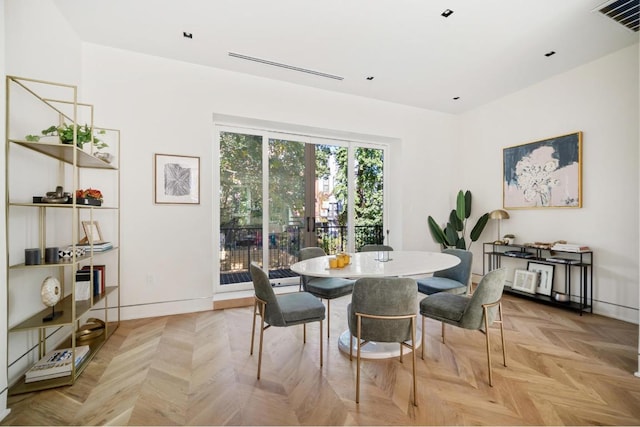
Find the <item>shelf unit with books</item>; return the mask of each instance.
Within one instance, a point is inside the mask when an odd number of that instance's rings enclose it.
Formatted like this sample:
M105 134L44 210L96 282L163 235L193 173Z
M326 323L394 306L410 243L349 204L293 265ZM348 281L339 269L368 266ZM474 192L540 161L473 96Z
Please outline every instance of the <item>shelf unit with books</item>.
M551 247L510 244L495 242L484 242L483 247L483 276L486 272L502 267L502 259L514 259L516 264L533 261L537 263L548 264L561 267L564 276L561 284L564 288L562 293L569 296L569 301L558 301L551 295L535 294L521 291L505 285L505 292L514 295L549 305L576 311L581 315L586 311L593 312L593 268L594 259L593 251L582 248L567 246L560 250L555 246ZM572 282L574 278L573 271L577 272L577 295L572 295Z
M116 129L93 127L93 105L77 102L77 86L13 76L6 76L6 180L7 290L8 336L7 340L9 391L10 395L73 384L105 342L111 337L120 324L120 176L119 170L120 132ZM53 349L69 349L72 355L70 373L59 377L26 381L25 374ZM30 134L54 122L80 130L82 119L109 147L108 161L96 148L93 135L83 146L75 131L73 141L63 142L59 137L34 137ZM94 251L92 240L86 245L79 244L84 222L101 223L113 244L102 251ZM91 292L87 300L78 300L76 293L76 272L88 268L92 290L95 277L109 277L109 282L100 282L97 293ZM50 278L59 285L61 297L52 308L40 300L40 287ZM82 187L106 188L105 203L85 200L75 192ZM97 317L102 329L88 339L80 334L83 328L82 323ZM73 189L61 200L40 196L57 187ZM26 251L37 249L41 255L39 263L27 262ZM89 346L89 352L75 363L77 347ZM45 260L45 253L59 255ZM60 316L45 320L53 312ZM94 276L94 267L102 272Z

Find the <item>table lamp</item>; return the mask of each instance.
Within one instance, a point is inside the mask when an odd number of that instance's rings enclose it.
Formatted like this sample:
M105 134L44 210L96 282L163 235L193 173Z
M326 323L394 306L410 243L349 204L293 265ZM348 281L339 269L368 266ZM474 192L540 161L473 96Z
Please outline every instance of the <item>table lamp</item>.
M501 228L501 222L503 219L507 219L510 217L508 212L504 210L498 209L500 210L495 210L491 212L489 216L491 220L492 219L497 219L498 221L498 238L496 239L496 243L501 242L502 242L501 237L500 226Z

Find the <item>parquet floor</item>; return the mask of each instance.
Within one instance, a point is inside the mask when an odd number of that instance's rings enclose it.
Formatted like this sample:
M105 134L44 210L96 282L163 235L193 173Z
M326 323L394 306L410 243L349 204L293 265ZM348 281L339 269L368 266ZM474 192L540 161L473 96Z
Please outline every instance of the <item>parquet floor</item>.
M8 398L11 412L1 425L640 425L640 379L632 376L637 367L638 326L595 315L584 316L508 296L504 298L508 367L502 367L499 340L494 339L494 388L488 385L484 338L479 332L448 328L446 345L439 341L440 323L428 320L425 361L418 358L418 408L411 406L410 357L401 365L397 359L364 361L360 405L355 405L355 363L337 349L337 336L345 329L347 297L332 301L332 337L325 341L324 367L319 367L318 326L308 326L306 346L302 344L302 327L267 329L261 381L256 380L257 354L250 356L251 308L243 308L125 321L73 386Z

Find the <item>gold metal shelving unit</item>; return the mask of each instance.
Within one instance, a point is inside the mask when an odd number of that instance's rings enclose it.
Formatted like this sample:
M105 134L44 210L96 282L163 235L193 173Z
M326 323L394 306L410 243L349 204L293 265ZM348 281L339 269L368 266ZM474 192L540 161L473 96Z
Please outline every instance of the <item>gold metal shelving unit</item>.
M23 372L8 378L12 382L8 394L16 394L73 384L105 342L109 339L120 324L120 221L120 133L118 129L93 128L93 105L77 102L77 86L13 76L6 76L6 165L5 169L6 197L7 263L7 314L15 319L8 327L7 351L8 369L14 364L28 367L47 353L47 346L73 349L74 355L70 374L62 377L26 383ZM77 131L72 144L64 144L59 141L34 141L12 135L14 120L24 127L26 121L35 120L25 113L13 114L13 95L19 95L20 102L28 99L56 115L60 124L77 125L79 108L88 109L91 129L110 132L115 146L111 151L119 161L116 166L97 157L92 142L88 152L77 146ZM10 258L16 254L16 243L12 244L10 237L26 221L17 214L20 209L35 209L38 226L38 245L43 255L47 246L47 211L60 210L63 216L71 216L71 226L67 229L72 249L72 259L26 266L24 262L15 262ZM22 155L45 156L58 162L59 178L73 189L71 202L66 204L25 202L32 195L12 194L13 180L28 179L28 172L12 165L11 149L18 146L27 150ZM25 275L43 273L45 268L61 282L63 298L55 305L55 311L63 311L61 316L49 321L42 320L53 309L27 306L12 296L12 292L25 283ZM115 174L113 187L116 193L109 206L78 205L74 190L81 188L80 171L84 169L111 171ZM82 257L76 254L76 246L79 239L81 217L94 221L94 215L102 211L111 211L112 228L115 232L113 248L99 252L90 247ZM101 257L110 257L109 282L105 284L104 292L90 296L89 300L76 301L76 272L82 264L89 265L91 271ZM76 335L82 318L89 315L100 318L104 323L104 331L93 338L80 341ZM48 88L71 94L67 99L41 96L37 88ZM76 366L75 361L75 348L81 344L90 346L89 354ZM35 346L20 348L18 352L10 352L14 334L27 334L24 340L15 340L17 348L32 340L36 341ZM33 129L41 129L44 123L33 123ZM94 274L90 272L90 286L92 291ZM85 182L83 186L96 186L96 182ZM70 286L65 286L65 277L70 277ZM72 112L66 112L59 106L65 106Z

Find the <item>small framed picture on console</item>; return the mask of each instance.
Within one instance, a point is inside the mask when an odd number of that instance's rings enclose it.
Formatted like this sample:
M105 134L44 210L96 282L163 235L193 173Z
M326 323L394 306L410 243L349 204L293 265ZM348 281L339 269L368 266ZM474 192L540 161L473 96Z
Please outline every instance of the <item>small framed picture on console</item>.
M513 282L512 289L532 294L536 293L538 274L533 271L521 270L519 269L515 271Z

